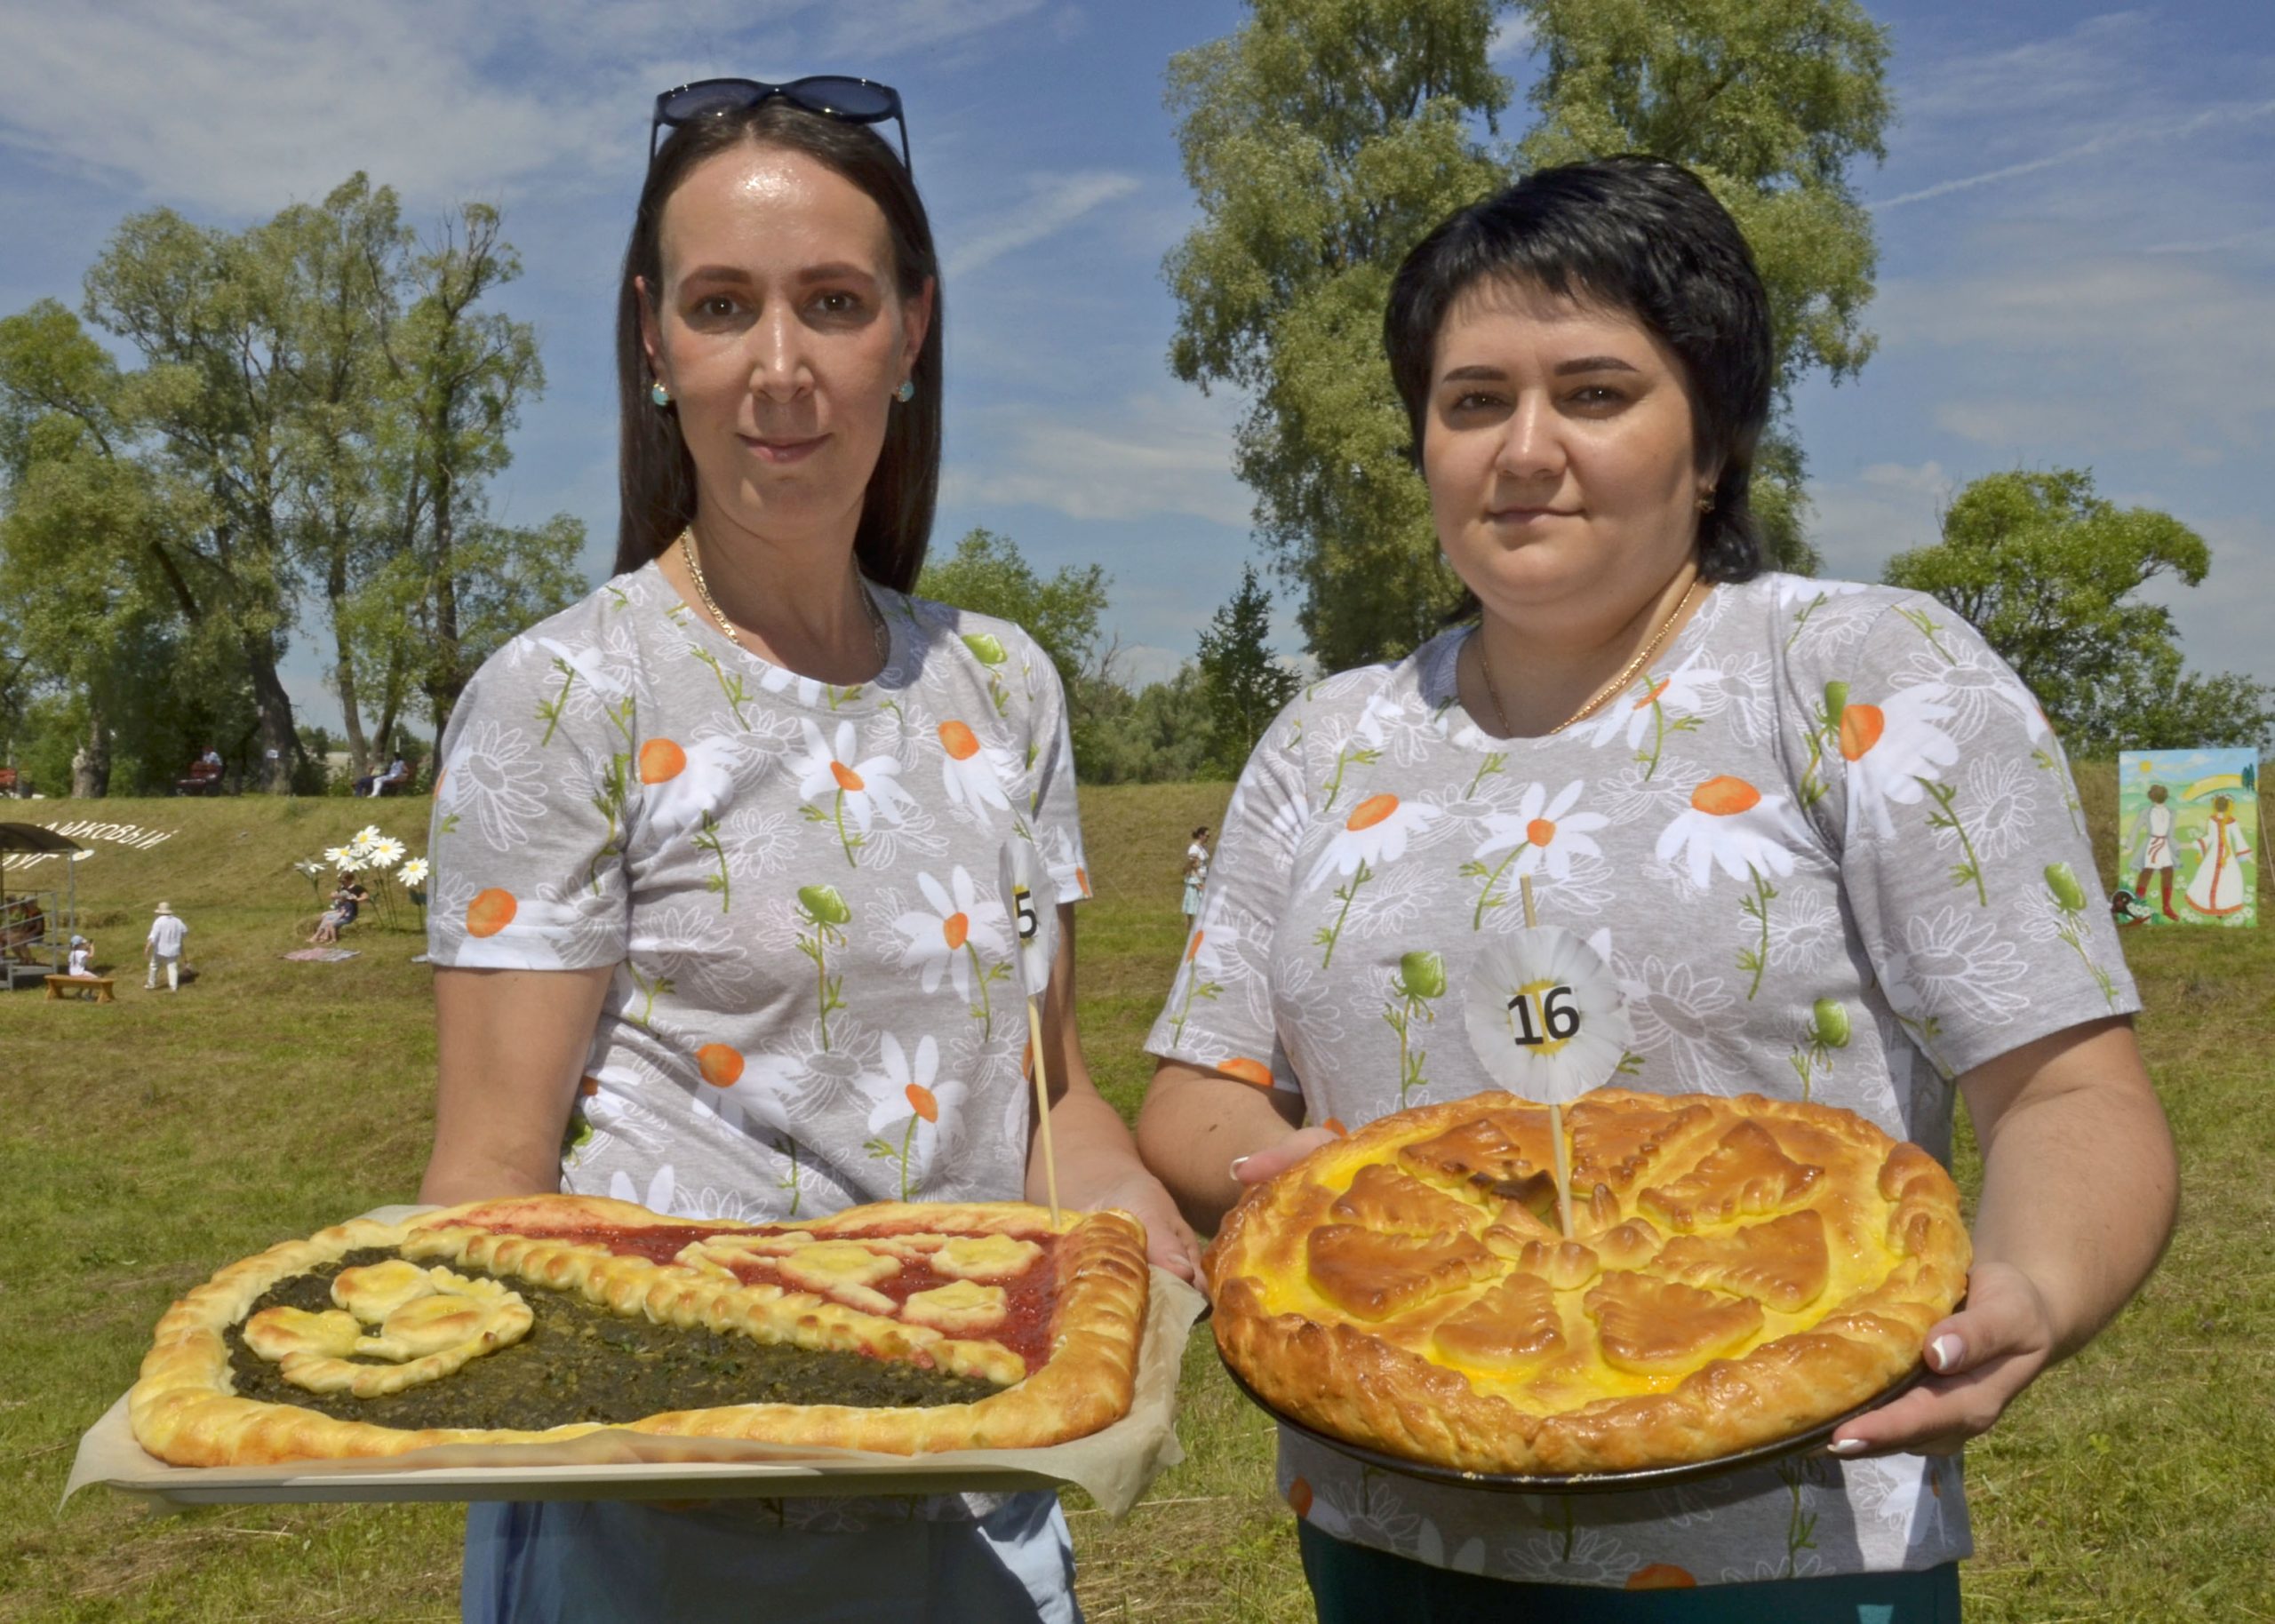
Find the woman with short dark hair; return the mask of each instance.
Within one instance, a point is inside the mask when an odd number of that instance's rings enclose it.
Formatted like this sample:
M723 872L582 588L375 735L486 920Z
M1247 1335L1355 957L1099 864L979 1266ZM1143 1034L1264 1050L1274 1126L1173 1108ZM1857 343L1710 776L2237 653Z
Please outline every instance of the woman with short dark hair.
M1443 551L1476 613L1404 659L1314 683L1267 730L1236 788L1185 966L1147 1046L1161 1060L1139 1125L1140 1147L1199 1227L1330 1137L1329 1129L1490 1087L1446 995L1488 945L1522 926L1528 884L1542 920L1588 939L1621 983L1635 1033L1619 1082L1651 1092L1756 1093L1843 1106L1947 1161L1960 1094L1986 1152L1968 1301L1922 1339L1929 1381L1840 1428L1824 1455L1656 1492L1520 1498L1424 1483L1282 1434L1280 1471L1322 1620L1941 1620L1958 1616L1957 1561L1970 1550L1956 1456L2046 1365L2080 1348L2147 1275L2170 1228L2175 1183L2170 1140L2127 1019L2138 1006L2111 926L2074 877L2093 872L2065 764L2035 701L1968 625L1929 597L1761 571L1748 485L1772 390L1768 301L1738 227L1695 176L1654 159L1619 158L1544 171L1453 216L1413 251L1393 282L1385 338Z
M873 130L900 109L891 90L828 77L778 85L719 79L665 92L618 292L621 511L616 578L494 655L454 710L436 783L428 920L441 1042L436 1138L423 1196L441 1203L565 1189L697 1218L779 1222L878 1200L1015 1200L1044 1188L999 857L1007 840L1032 843L1063 934L1042 1019L1058 1190L1068 1207L1122 1206L1145 1220L1155 1261L1191 1275L1195 1245L1089 1077L1073 1023L1073 903L1087 895L1063 694L1050 659L1019 627L907 596L922 562L939 475L942 298L930 230L905 162ZM468 1617L1072 1619L1071 1543L1053 1495L1028 1493L898 1501L739 1501L667 1511L624 1501L475 1506L462 1599Z

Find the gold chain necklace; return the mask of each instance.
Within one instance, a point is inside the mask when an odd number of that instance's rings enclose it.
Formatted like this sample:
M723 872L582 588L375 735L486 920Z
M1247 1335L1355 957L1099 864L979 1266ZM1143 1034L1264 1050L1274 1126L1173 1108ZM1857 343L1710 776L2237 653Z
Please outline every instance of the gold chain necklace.
M1663 643L1698 589L1701 581L1695 577L1680 600L1643 647L1613 679L1600 688L1571 715L1543 736L1553 736L1582 720L1625 687ZM1508 722L1491 667L1481 619L1473 640L1478 649L1481 675L1502 737L1513 736L1514 731Z
M738 648L747 649L741 635L718 606L710 591L701 566L691 527L683 529L677 540L700 601L723 634ZM864 582L857 586L871 630L874 646L882 666L890 662L890 639L887 622Z

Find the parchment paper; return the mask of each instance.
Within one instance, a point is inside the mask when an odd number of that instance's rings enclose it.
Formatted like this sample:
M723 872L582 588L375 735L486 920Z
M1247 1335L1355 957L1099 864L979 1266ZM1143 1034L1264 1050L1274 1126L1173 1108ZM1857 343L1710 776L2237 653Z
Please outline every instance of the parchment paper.
M1121 1421L1088 1437L1042 1448L954 1451L912 1456L772 1445L745 1440L680 1438L609 1429L557 1444L442 1446L387 1458L299 1461L268 1467L177 1469L147 1453L133 1438L124 1395L82 1437L62 1500L96 1483L167 1506L278 1501L778 1498L946 1493L1080 1486L1111 1517L1125 1516L1160 1472L1184 1459L1172 1423L1184 1345L1206 1301L1193 1286L1153 1268L1131 1408ZM396 1206L364 1215L393 1223L426 1208Z

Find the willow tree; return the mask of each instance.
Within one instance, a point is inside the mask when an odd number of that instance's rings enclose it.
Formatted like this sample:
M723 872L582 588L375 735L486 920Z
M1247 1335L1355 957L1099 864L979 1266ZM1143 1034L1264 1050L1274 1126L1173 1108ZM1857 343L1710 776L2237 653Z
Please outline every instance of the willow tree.
M1696 169L1740 220L1763 271L1776 324L1780 425L1758 460L1757 493L1777 562L1814 567L1800 529L1801 451L1784 413L1797 381L1813 371L1851 377L1872 349L1861 321L1876 262L1869 221L1848 181L1857 161L1879 158L1888 117L1885 34L1849 0L1249 0L1250 19L1233 34L1172 58L1167 96L1202 218L1163 267L1180 309L1169 363L1181 379L1241 391L1249 409L1235 434L1235 469L1255 493L1257 532L1304 594L1298 617L1312 651L1330 668L1401 654L1433 631L1458 588L1442 565L1379 338L1383 301L1396 263L1438 219L1532 167L1616 151L1650 151ZM1501 136L1513 87L1489 60L1497 31L1511 28L1530 45L1532 124L1513 142Z

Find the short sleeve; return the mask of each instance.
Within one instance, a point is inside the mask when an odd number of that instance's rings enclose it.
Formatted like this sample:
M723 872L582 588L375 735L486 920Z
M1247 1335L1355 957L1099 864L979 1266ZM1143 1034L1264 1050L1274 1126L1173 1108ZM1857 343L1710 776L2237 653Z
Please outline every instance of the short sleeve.
M1811 684L1827 798L1824 820L1837 838L1843 886L1863 943L1891 1008L1932 1064L1950 1078L2057 1031L2140 1007L2098 879L2070 767L2038 701L1968 623L1933 598L1910 596L1889 606L1848 653L1827 661L1823 688Z
M1026 816L1055 888L1055 900L1062 904L1085 900L1091 895L1080 828L1076 779L1068 713L1062 683L1053 662L1039 645L1023 635L1025 675L1030 697L1018 800Z
M571 969L612 965L624 959L628 928L624 840L640 771L635 706L629 673L579 644L564 617L515 640L485 663L454 708L443 745L429 837L429 957L437 967Z
M1228 1072L1257 1086L1292 1093L1299 1087L1276 1036L1272 987L1274 936L1290 896L1299 841L1310 819L1310 797L1303 762L1300 697L1277 717L1247 761L1228 807L1207 875L1201 907L1168 1001L1148 1035L1145 1048L1161 1058Z

